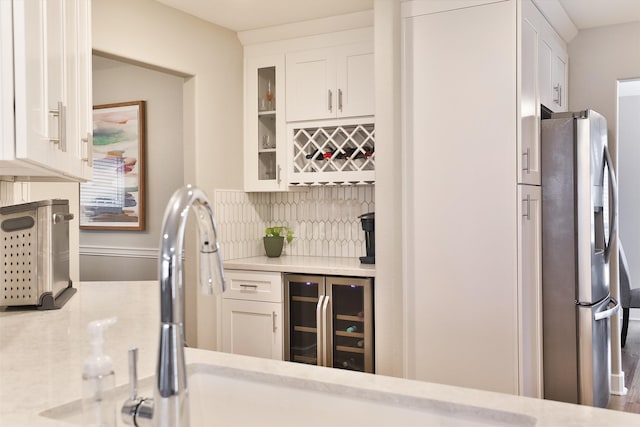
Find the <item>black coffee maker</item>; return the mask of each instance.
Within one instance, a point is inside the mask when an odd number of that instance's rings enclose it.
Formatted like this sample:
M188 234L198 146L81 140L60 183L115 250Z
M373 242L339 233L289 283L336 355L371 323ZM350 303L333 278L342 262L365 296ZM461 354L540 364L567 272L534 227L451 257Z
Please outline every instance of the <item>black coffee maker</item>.
M360 215L359 217L361 220L362 228L365 232L366 256L359 257L362 264L375 264L375 212L370 212Z

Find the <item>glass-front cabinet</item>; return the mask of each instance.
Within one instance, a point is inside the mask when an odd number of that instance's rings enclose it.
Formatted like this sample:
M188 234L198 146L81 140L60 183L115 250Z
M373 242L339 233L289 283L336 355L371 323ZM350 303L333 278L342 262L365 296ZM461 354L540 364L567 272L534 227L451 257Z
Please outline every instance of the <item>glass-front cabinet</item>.
M253 57L245 59L245 84L246 90L245 109L244 164L244 183L245 191L273 191L286 190L285 167L285 131L284 108L284 55L271 55L263 57Z
M369 278L300 275L288 274L285 279L285 359L289 361L374 373L373 315L373 280Z

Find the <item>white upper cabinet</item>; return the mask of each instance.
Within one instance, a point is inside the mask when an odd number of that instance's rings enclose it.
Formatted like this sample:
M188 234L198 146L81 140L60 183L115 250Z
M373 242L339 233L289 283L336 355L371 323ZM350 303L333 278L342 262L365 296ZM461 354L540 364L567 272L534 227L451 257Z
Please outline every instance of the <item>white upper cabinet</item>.
M544 56L545 51L542 47L540 33L536 20L531 18L535 13L533 4L528 0L524 0L520 32L521 32L520 95L520 109L521 135L519 147L518 168L518 183L540 185L540 144L539 140L540 100L539 88L543 84L540 78L538 63Z
M567 68L568 56L565 50L557 50L553 52L552 59L552 82L551 86L552 92L552 105L551 109L558 112L563 112L568 110L567 93L568 95L568 66Z
M86 62L91 50L90 0L3 1L0 18L3 23L1 32L2 58L1 78L4 90L12 86L14 108L2 108L3 128L13 124L15 131L13 138L3 138L1 143L0 174L19 176L45 176L49 178L74 181L91 179L91 167L85 166L91 129L89 124L91 107L91 74Z
M568 55L565 43L555 31L537 8L528 0L522 0L522 12L523 26L525 22L535 29L537 41L537 63L539 103L555 112L562 112L567 111L568 105ZM524 39L522 49L532 49L534 45L524 46Z
M518 184L540 185L540 132L541 104L555 112L567 111L567 67L568 59L565 47L557 35L543 16L530 0L523 0L520 27L520 53L520 105L521 137L519 141L518 174Z
M281 191L286 190L285 164L286 158L286 142L284 112L284 53L257 57L246 57L245 62L245 89L244 152L244 191Z
M286 121L297 121L373 115L375 111L373 69L373 44L369 42L302 51L286 54Z

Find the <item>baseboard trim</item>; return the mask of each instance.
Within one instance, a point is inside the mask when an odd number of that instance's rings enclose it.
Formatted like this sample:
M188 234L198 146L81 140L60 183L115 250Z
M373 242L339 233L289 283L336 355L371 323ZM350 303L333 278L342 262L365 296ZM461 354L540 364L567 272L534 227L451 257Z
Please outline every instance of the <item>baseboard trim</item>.
M117 257L140 258L158 259L159 253L159 249L153 248L136 248L122 247L104 246L80 245L79 252L80 256L96 256Z

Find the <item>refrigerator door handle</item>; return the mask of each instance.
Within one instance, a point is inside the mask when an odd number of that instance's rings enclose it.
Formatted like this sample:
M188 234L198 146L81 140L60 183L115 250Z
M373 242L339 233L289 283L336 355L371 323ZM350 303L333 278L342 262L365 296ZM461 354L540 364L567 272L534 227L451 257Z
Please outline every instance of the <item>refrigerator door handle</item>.
M609 304L613 303L614 305L613 307L606 310L594 314L594 320L597 321L610 318L611 317L620 310L620 303L615 299L609 296L610 300Z
M329 339L332 333L328 329L328 319L327 315L328 309L330 305L330 298L327 294L324 298L324 302L322 308L322 322L323 326L322 331L323 362L323 366L331 367L332 363L332 358L329 353L331 350L329 344Z
M324 366L324 360L323 337L323 329L322 309L325 298L325 295L319 295L318 302L316 308L316 325L317 359L317 366Z
M618 190L617 183L612 161L608 146L604 145L604 155L609 177L609 183L611 191L611 197L612 199L610 205L611 218L610 218L608 242L607 243L604 254L606 262L609 262L611 255L612 247L611 247L614 241L617 228L617 216Z

